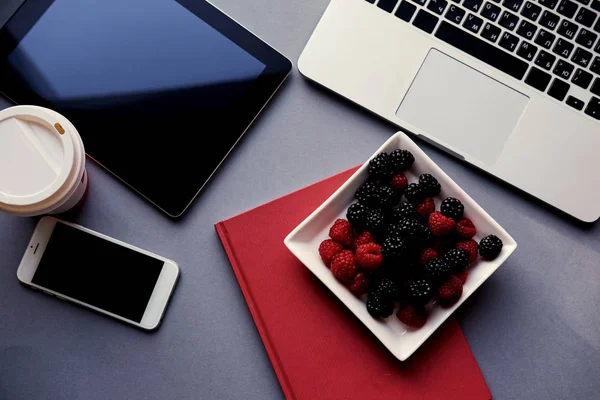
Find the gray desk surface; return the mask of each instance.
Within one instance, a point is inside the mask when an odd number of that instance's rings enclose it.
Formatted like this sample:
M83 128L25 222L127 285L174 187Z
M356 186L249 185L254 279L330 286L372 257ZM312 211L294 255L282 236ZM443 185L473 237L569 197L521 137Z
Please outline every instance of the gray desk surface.
M169 219L90 161L89 166L91 183L88 201L73 221L176 260L182 268L182 278L160 330L150 335L85 310L22 288L14 274L36 221L0 214L0 400L104 399L279 399L284 398L229 264L212 224L362 162L398 129L364 111L307 83L296 70L184 217L176 222ZM520 246L507 263L458 310L459 320L495 399L600 399L600 226L582 226L502 184L422 143L421 147L514 236ZM213 2L296 62L328 0L280 1L255 0L248 2L217 0ZM0 23L19 0L2 0Z

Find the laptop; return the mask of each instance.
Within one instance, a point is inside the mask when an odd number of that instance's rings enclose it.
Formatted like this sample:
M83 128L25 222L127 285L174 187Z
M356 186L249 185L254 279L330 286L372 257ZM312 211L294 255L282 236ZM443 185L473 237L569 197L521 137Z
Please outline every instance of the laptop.
M600 0L331 0L298 60L298 69L302 75L391 122L402 130L417 136L582 221L594 222L600 214Z

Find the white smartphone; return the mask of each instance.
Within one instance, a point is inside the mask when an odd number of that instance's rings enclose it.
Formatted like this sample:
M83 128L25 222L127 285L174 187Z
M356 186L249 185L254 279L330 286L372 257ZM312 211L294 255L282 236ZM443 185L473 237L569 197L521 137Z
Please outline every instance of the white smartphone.
M146 330L154 330L159 326L172 293L179 277L179 266L173 261L73 223L66 222L52 217L43 217L37 225L17 271L17 276L20 282L34 289L40 290L49 295L81 305Z

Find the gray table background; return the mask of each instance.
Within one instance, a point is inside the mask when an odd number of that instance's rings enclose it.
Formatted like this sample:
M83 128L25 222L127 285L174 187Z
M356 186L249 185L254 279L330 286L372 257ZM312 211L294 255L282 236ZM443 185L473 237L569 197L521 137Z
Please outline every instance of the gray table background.
M161 328L152 335L21 287L14 273L37 220L0 215L0 400L100 399L279 399L284 398L228 261L213 228L214 223L363 162L397 129L359 108L306 82L294 67L294 72L182 219L171 220L93 163L89 161L90 189L85 207L70 220L178 261L183 274ZM598 224L583 225L421 142L417 143L518 241L519 247L510 259L458 311L459 320L495 399L600 399L600 235ZM295 63L329 0L277 1L214 0L215 4L290 58ZM1 0L0 23L17 7L21 0Z

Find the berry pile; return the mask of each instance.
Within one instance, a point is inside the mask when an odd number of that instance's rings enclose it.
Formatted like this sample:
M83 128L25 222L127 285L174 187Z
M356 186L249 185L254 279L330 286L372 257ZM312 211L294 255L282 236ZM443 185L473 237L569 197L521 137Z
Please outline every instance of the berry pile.
M432 301L442 307L450 307L460 299L470 269L479 257L485 260L494 260L502 250L502 241L493 234L483 237L478 243L474 238L478 231L472 221L465 216L465 208L460 199L452 197L439 198L442 188L436 177L428 173L421 174L416 182L409 182L406 173L416 160L409 150L397 149L389 153L383 151L371 159L368 165L369 178L355 192L355 200L347 209L345 217L337 219L329 229L329 238L321 242L318 250L321 258L337 280L341 282L356 296L366 295L366 309L372 317L381 319L389 317L397 310L396 317L409 328L420 328L427 322L428 311L425 306ZM436 209L434 198L438 198L440 206Z

